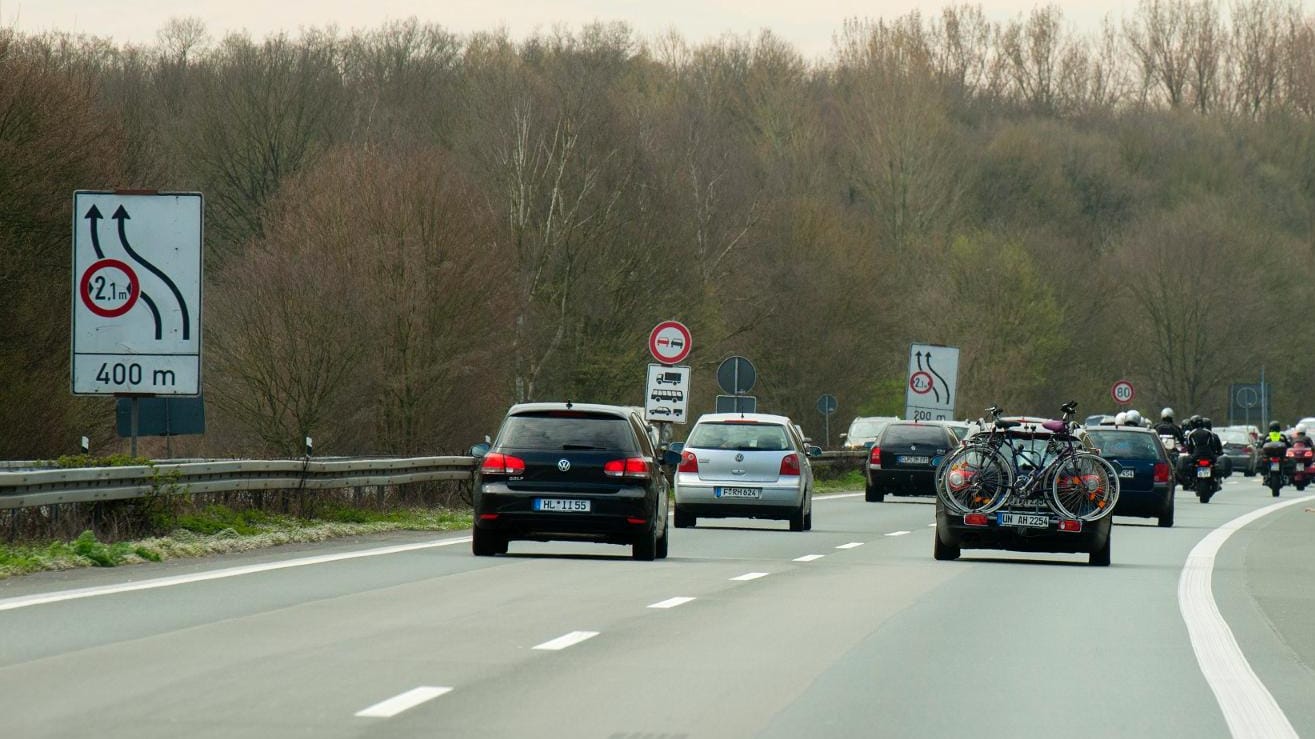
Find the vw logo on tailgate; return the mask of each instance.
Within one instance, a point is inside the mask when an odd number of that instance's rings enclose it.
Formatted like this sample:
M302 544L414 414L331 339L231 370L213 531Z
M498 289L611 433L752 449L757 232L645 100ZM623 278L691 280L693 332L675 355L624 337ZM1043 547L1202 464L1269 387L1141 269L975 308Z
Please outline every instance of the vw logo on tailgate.
M558 461L557 466L560 472L566 472L570 470L571 464L569 460L563 458Z

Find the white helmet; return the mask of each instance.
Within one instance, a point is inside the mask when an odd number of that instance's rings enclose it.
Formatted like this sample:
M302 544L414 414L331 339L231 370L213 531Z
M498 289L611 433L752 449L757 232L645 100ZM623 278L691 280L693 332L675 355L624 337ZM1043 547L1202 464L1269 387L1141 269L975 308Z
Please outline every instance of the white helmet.
M1293 431L1298 434L1304 434L1307 432L1307 428L1305 424L1298 423Z
M1142 419L1140 414L1136 409L1127 411L1126 417L1128 425L1140 426Z
M1120 411L1115 416L1115 425L1127 425L1127 413Z
M1171 408L1165 407L1161 412L1161 416L1162 420L1171 420L1175 414Z

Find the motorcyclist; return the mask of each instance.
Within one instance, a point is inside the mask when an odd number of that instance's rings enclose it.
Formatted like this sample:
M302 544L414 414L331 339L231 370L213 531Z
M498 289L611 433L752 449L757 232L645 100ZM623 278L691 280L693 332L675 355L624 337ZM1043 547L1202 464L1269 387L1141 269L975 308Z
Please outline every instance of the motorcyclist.
M1269 427L1269 432L1263 441L1270 442L1279 442L1283 443L1285 447L1290 446L1292 442L1286 435L1281 432L1281 426L1279 422L1275 420L1270 422Z
M1294 430L1295 434L1291 445L1296 446L1303 445L1307 447L1315 447L1315 442L1308 435L1306 426L1303 424L1298 424Z
M1114 422L1116 426L1123 426L1127 424L1127 414L1128 413L1121 411L1116 413Z
M1161 413L1161 421L1154 427L1158 435L1165 436L1173 436L1175 440L1178 444L1183 444L1185 441L1184 431L1173 421L1174 414L1172 409L1165 407Z
M1133 409L1128 411L1126 417L1128 425L1139 427L1143 426L1143 419L1138 410Z
M1194 416L1195 420L1190 431L1186 435L1186 446L1188 455L1193 459L1209 458L1214 459L1222 452L1222 447L1218 438L1207 425L1207 419Z

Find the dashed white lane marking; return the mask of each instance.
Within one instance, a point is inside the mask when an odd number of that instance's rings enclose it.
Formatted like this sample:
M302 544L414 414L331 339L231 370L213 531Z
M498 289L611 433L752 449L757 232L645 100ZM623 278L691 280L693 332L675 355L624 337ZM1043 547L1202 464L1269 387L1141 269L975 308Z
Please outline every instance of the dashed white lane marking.
M676 607L695 600L695 597L673 597L647 606L648 608L659 609L667 609Z
M885 534L885 536L890 537L894 537L906 535L912 532L905 530L897 531Z
M850 542L836 547L834 548L843 550L846 549L851 549L859 547L863 545L863 542Z
M375 704L356 713L356 717L383 718L389 718L416 706L450 692L453 688L447 687L422 686Z
M1253 521L1283 508L1312 500L1315 496L1307 496L1264 507L1234 519L1215 529L1197 544L1188 556L1180 578L1178 593L1179 604L1199 666L1214 694L1233 736L1239 738L1294 738L1298 735L1285 714L1249 664L1213 598L1211 579L1216 556L1231 535Z
M471 542L471 536L412 544L399 545L341 553L300 558L267 563L227 568L191 574L157 578L135 582L60 591L0 599L0 611L9 610L43 604L173 586L304 566L329 563L358 558L387 555Z
M791 561L800 562L811 562L824 557L826 555L818 554L809 554L796 558Z
M562 636L536 646L532 649L539 650L559 651L582 642L597 635L601 632L589 631L574 631Z
M749 581L761 578L766 576L771 573L763 572L751 572L735 577L729 579L732 581Z

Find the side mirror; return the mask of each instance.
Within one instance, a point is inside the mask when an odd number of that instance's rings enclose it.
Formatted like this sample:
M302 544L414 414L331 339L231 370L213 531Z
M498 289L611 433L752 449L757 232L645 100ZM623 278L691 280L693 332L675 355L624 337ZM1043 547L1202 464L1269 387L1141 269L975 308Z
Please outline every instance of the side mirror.
M490 443L484 442L473 445L469 450L469 455L478 459L481 458L487 454L491 447Z
M681 461L684 442L672 442L663 453L662 458L663 464L668 466L675 467L679 465Z
M811 445L807 447L807 456L812 457L820 457L823 453L822 447Z

